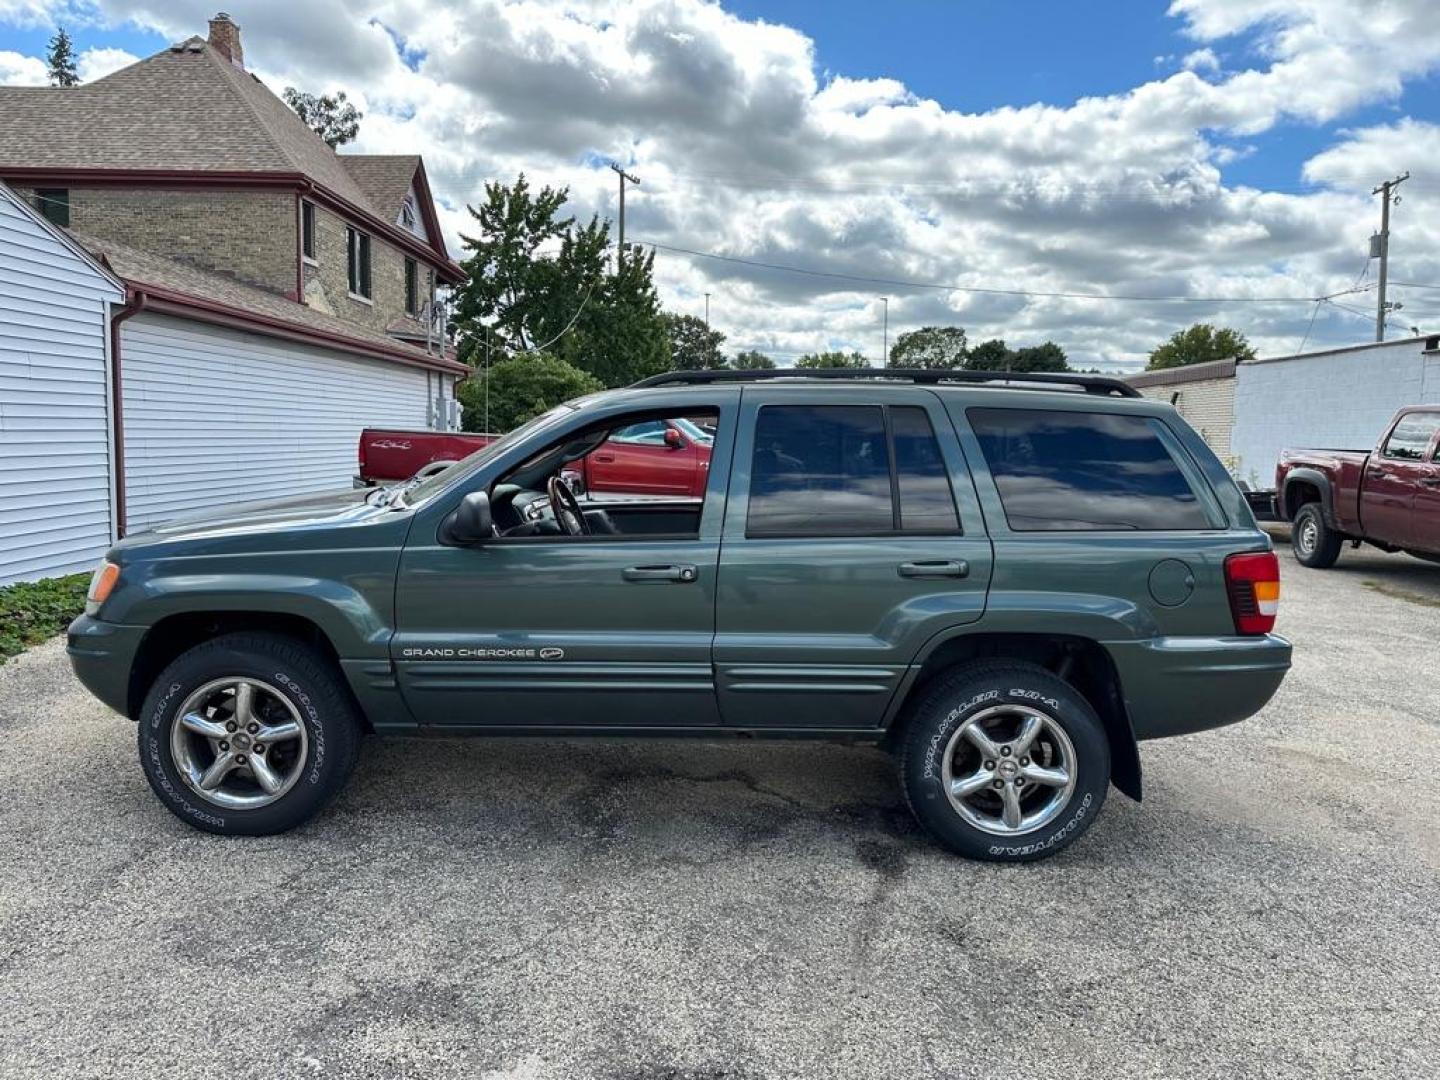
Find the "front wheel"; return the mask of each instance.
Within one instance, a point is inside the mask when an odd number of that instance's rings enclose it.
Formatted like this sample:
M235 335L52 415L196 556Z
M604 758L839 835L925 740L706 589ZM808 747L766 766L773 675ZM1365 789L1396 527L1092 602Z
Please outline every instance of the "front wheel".
M1320 504L1312 502L1304 505L1297 513L1292 526L1292 545L1295 557L1300 564L1312 568L1330 568L1337 561L1343 545L1344 537L1326 524Z
M297 640L265 633L234 633L205 642L182 654L161 673L147 696L138 727L140 761L153 790L176 816L199 830L236 835L266 835L290 830L314 816L338 793L352 770L358 754L360 729L354 709L338 677L322 657Z
M1033 861L1053 855L1075 841L1087 829L1102 807L1110 781L1109 745L1103 726L1088 702L1069 685L1037 665L1015 662L970 664L939 680L924 694L911 715L902 747L901 774L907 800L918 821L941 843L964 857L990 861Z

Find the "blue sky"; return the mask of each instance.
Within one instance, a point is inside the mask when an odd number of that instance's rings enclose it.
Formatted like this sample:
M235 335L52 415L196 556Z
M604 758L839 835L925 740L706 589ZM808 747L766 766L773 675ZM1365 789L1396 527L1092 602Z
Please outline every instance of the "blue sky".
M886 294L893 337L911 327L946 323L1020 346L1055 339L1081 364L1135 368L1159 341L1194 320L1234 325L1266 353L1364 340L1373 296L1364 257L1378 213L1371 186L1407 168L1413 175L1395 219L1393 279L1440 283L1440 26L1433 0L973 0L434 0L236 0L226 5L243 29L247 62L272 89L345 90L366 112L355 152L422 152L453 244L486 181L518 175L569 189L574 213L615 215L614 158L644 178L629 202L631 236L670 246L655 263L665 305L697 313L705 292L732 349L759 348L782 358L818 348L873 348ZM44 80L37 61L57 20L68 23L84 69L96 75L205 28L218 0L0 0L0 82ZM1396 329L1440 326L1440 291L1400 287ZM851 276L829 278L706 259L676 249ZM1102 294L1222 297L1204 304L1103 300ZM952 293L846 281L867 277L952 284ZM1315 297L1356 287L1343 304L1256 302L1255 297ZM1034 290L1029 298L966 292L967 288Z

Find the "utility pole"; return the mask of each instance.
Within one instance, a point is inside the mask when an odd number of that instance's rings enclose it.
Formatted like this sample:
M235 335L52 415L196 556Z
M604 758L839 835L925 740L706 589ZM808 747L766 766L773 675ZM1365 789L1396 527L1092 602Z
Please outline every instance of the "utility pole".
M623 261L625 250L625 193L627 181L638 186L640 182L638 178L627 173L617 164L612 162L609 167L619 175L619 204L618 227L617 272Z
M888 296L879 297L882 302L883 310L882 352L881 363L882 367L888 366Z
M709 303L711 294L707 291L704 295L704 320L707 333L710 327Z
M1385 338L1385 326L1387 311L1386 292L1387 286L1390 206L1394 189L1410 177L1408 169L1404 174L1383 183L1371 191L1382 196L1382 211L1380 232L1372 241L1372 257L1378 256L1380 260L1378 282L1376 328L1376 342L1383 342Z

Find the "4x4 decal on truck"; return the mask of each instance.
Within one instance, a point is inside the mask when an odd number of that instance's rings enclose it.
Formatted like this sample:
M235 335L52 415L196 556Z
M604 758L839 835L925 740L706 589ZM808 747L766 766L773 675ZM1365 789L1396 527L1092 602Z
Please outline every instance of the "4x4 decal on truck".
M563 659L565 654L563 649L555 647L534 648L528 647L409 647L401 650L401 658L409 660L528 660L537 659L550 661Z

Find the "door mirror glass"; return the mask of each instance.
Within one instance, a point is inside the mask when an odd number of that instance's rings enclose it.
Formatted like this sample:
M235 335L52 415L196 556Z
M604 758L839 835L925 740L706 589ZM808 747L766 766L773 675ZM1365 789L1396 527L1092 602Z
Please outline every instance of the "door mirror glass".
M681 449L684 445L684 441L679 431L673 428L666 427L664 434L664 442L666 446L672 449Z
M443 528L444 538L449 543L461 545L481 544L495 535L489 496L485 491L468 493L454 512L447 518Z

